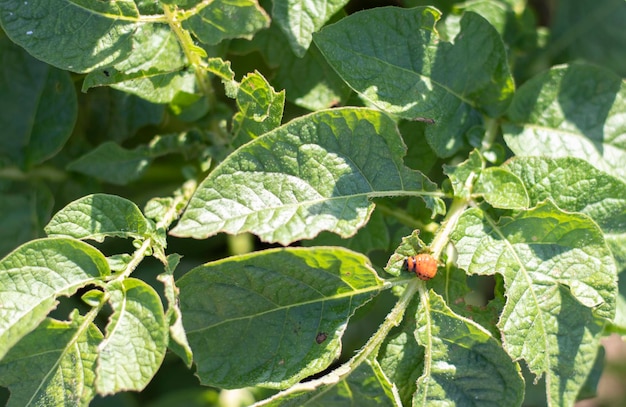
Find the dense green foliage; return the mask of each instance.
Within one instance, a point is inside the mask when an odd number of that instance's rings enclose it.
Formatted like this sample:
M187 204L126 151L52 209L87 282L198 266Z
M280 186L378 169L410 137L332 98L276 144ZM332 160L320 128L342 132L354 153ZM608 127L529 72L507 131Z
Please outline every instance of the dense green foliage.
M463 2L405 0L386 7L363 9L370 2L258 0L0 0L0 337L0 381L10 405L225 405L234 394L240 404L274 405L515 406L534 399L551 406L566 406L593 394L603 365L600 339L614 332L626 335L626 303L617 278L626 268L626 38L626 3L622 0L547 2L548 9L534 9L524 0L482 0ZM429 252L439 263L437 276L424 282L407 269L407 257Z

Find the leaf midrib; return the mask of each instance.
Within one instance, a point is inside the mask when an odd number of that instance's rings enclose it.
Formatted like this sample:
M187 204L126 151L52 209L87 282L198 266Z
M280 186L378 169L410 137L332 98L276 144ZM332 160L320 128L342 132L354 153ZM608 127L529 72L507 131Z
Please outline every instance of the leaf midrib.
M286 305L278 306L252 315L240 316L223 320L223 321L200 328L187 331L187 334L200 333L217 327L221 325L238 321L246 320L281 311L312 304L323 303L329 301L347 298L351 299L356 296L375 292L379 292L389 284L383 283L376 286L363 289L359 289L322 298L318 298L311 300L296 302Z

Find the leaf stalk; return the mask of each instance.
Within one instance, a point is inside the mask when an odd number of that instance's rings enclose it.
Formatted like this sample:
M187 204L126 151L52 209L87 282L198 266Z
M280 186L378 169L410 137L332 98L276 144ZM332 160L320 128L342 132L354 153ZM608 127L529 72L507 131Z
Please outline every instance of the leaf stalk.
M202 60L203 55L207 56L203 49L195 45L189 32L182 27L179 16L179 12L176 8L162 3L163 8L168 24L176 36L187 59L194 70L198 86L207 99L211 106L215 106L215 96L213 88L204 67L206 65Z

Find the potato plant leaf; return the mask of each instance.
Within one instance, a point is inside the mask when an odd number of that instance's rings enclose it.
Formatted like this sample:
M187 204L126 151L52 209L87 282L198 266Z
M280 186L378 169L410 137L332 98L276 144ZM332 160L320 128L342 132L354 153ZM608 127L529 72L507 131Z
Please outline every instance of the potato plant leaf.
M515 157L505 163L504 167L519 177L526 187L533 205L550 198L560 208L568 211L584 213L596 221L601 228L608 232L626 232L626 182L598 170L587 161L575 158Z
M346 102L351 90L328 63L313 42L304 56L298 57L293 53L287 40L276 24L272 24L269 29L259 32L252 41L234 40L230 49L238 53L244 53L248 54L256 51L262 54L267 64L274 69L275 75L271 82L278 88L289 89L286 95L287 100L297 105L313 111L320 110L338 105L342 105Z
M212 57L207 59L205 69L209 72L215 75L221 79L224 83L234 81L235 74L232 70L230 61L224 60L218 57ZM231 97L236 97L233 95L228 95Z
M143 281L131 278L118 282L113 282L106 287L113 313L106 328L105 339L98 345L98 359L96 383L100 395L112 394L126 390L140 391L148 384L159 368L165 355L168 339L168 324L166 324L164 310L159 296L155 290Z
M520 179L514 174L503 168L497 167L490 167L482 170L476 184L474 186L473 193L481 196L492 206L496 208L509 209L521 209L528 208L529 204L529 197L524 185Z
M128 58L134 47L140 48L140 44L136 42L136 38L143 38L143 29L151 29L139 22L140 14L135 3L130 0L111 2L90 1L78 2L63 0L35 1L21 1L5 0L0 3L0 23L11 40L23 47L33 56L52 65L77 72L86 72L101 66L112 65Z
M3 35L0 38L0 65L3 73L0 77L0 125L3 135L0 139L0 161L13 163L24 169L28 169L56 155L70 136L77 118L78 106L76 93L69 74L37 61Z
M122 0L113 2L56 0L32 1L3 0L0 4L0 24L10 39L25 49L36 58L59 68L82 73L92 73L87 76L83 89L107 85L132 93L156 103L172 102L181 93L196 94L194 71L189 69L186 53L198 53L206 55L204 50L194 45L190 34L203 43L214 45L225 39L240 38L250 38L256 31L269 26L269 17L255 0L217 0L208 2L196 0L187 1L175 10L166 5L128 0Z
M131 150L126 149L113 142L105 142L68 165L68 170L79 172L113 184L124 185L139 178L143 174L154 157L147 148L141 146Z
M346 108L318 112L293 121L274 130L241 147L227 158L201 183L176 227L171 232L174 236L204 238L223 231L234 234L250 231L265 241L287 244L297 240L315 237L320 231L328 230L344 237L352 236L366 223L374 207L368 198L376 196L414 195L423 197L428 207L436 213L442 210L442 202L434 196L435 186L423 174L405 167L402 162L406 149L392 120L382 113L368 109Z
M514 84L508 67L506 51L498 33L485 19L474 13L466 13L461 21L461 30L452 43L442 41L436 34L434 24L440 17L440 12L430 6L407 9L387 7L359 12L326 27L314 35L314 41L329 62L344 80L367 100L380 109L409 120L426 118L435 122L426 128L426 139L440 157L451 156L463 146L463 134L473 126L481 122L479 111L491 116L499 116L507 107L514 92Z
M337 12L349 1L347 0L333 0L321 2L314 2L299 0L287 0L273 2L272 14L277 24L285 34L294 53L299 57L303 57L308 49L312 39L313 33L317 31Z
M383 371L392 383L397 387L400 398L403 406L410 406L415 393L417 380L424 373L425 350L423 346L419 345L415 337L415 333L418 315L417 310L419 303L417 300L413 300L409 305L399 326L387 336L381 348L377 358Z
M193 0L194 6L186 13L189 17L184 20L182 26L192 32L202 43L214 45L225 39L240 38L250 39L254 33L269 26L270 18L256 0L216 0L208 2L200 0Z
M443 164L443 172L449 177L455 196L464 199L469 199L472 192L472 187L482 170L485 166L485 162L478 151L476 149L470 153L469 158L455 166Z
M168 305L165 316L169 326L170 341L168 347L180 357L188 368L191 368L193 362L192 357L192 351L188 343L185 331L182 322L182 316L178 302L179 290L174 281L174 270L180 260L181 256L177 254L172 254L166 257L166 269L164 273L160 274L157 278L164 286L164 294L167 300Z
M236 100L239 111L233 118L233 127L232 132L234 137L240 137L237 141L241 144L257 137L279 126L281 122L285 100L285 91L276 92L267 81L260 73L256 72L247 75L243 78L237 89L237 93Z
M566 157L577 157L585 160L601 170L626 180L626 147L624 111L626 111L626 83L613 73L603 68L585 65L559 66L536 76L521 86L517 92L507 113L509 122L503 124L504 137L507 144L517 156L532 156L541 155L553 158Z
M67 236L79 239L90 239L102 242L106 236L145 238L153 229L152 225L143 215L139 209L133 202L117 196L102 194L95 194L83 197L69 204L64 208L56 213L45 228L46 233L50 236Z
M524 384L519 366L511 360L498 341L484 328L472 321L455 314L446 304L441 296L429 289L426 301L420 302L417 314L417 328L415 332L415 338L419 344L425 347L424 373L417 381L417 387L413 399L412 406L427 406L446 403L453 403L457 405L489 405L506 407L521 405L524 393Z
M73 294L80 288L90 284L102 284L103 279L111 273L104 255L91 246L78 240L63 238L50 238L31 241L19 247L0 260L0 295L5 306L0 306L0 360L8 350L41 323L50 311L56 307L56 298L63 295L68 296Z
M572 405L595 360L587 356L597 354L603 324L613 319L617 294L616 271L611 254L597 225L586 215L564 212L548 201L530 210L520 212L514 219L502 218L499 223L477 208L466 211L461 217L451 237L458 251L458 265L473 274L487 275L500 273L504 278L506 302L498 324L503 336L503 345L514 360L525 359L531 372L537 375L546 374L548 400L555 405Z
M560 61L567 60L585 60L611 69L623 78L626 77L626 55L622 50L626 48L626 38L621 29L622 22L626 20L626 2L619 0L599 0L594 3L593 9L588 8L589 3L584 0L572 0L558 4L552 19L551 33L547 47L549 51L559 54L556 59Z
M323 370L339 356L342 335L353 312L381 290L382 282L371 267L366 257L344 249L319 247L275 249L230 258L206 264L192 270L177 281L180 292L180 307L189 343L193 351L198 376L203 384L229 388L237 388L254 385L284 388Z
M518 176L524 184L530 197L531 204L535 205L546 199L552 199L558 207L564 210L583 213L591 217L601 228L619 267L618 273L626 269L626 182L600 171L584 160L575 158L516 157L504 164L505 168Z
M97 90L90 90L87 105L81 105L82 116L90 123L84 130L91 140L104 140L122 143L132 138L138 130L146 126L157 125L162 121L166 110L164 105L156 105L133 95L103 87ZM70 158L75 159L75 154Z
M31 239L42 237L42 227L51 217L54 204L54 197L52 192L48 186L42 183L32 185L31 190L26 193L20 192L17 193L3 192L0 201L0 213L11 215L0 218L0 258L21 244Z
M102 339L102 334L90 320L81 316L74 312L69 323L46 318L37 328L22 339L0 362L0 384L12 391L7 407L36 405L87 405L95 395L94 383L97 358L97 345Z
M182 65L169 70L155 70L157 69L134 71L131 73L126 73L115 68L110 67L94 71L88 74L83 81L82 91L86 92L91 88L102 86L109 86L113 88L127 93L136 95L153 103L169 103L175 100L175 98L181 94L192 94L196 93L196 81L193 69L187 69Z

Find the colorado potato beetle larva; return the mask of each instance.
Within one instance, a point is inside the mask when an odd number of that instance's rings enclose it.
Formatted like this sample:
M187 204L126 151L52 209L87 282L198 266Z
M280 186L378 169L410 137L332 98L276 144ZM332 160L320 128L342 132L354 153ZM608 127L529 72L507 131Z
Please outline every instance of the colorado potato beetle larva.
M431 255L427 253L423 253L415 256L408 257L405 261L404 267L410 271L416 273L417 277L423 280L430 280L436 275L437 271L438 264L436 259Z

